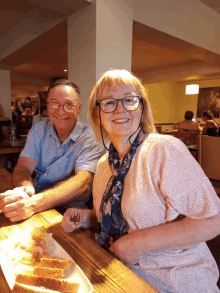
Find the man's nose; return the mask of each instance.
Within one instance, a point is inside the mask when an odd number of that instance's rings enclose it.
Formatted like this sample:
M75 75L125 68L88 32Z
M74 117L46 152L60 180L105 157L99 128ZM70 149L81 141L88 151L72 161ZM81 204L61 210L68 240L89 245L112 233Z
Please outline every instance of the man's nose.
M60 105L58 110L56 110L60 113L58 114L64 114L66 112L64 108L64 105Z

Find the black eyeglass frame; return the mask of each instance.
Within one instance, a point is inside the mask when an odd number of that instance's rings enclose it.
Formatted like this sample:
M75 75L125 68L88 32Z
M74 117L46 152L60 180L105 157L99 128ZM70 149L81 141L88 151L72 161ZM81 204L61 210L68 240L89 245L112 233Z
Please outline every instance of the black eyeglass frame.
M122 105L126 111L134 111L138 109L140 105L140 101L141 102L143 106L143 97L141 96L126 96L121 99L107 98L106 98L98 100L96 100L96 105L98 105L103 112L106 113L112 113L117 109L119 101L120 102L122 103ZM136 109L132 110L130 110L126 109L123 102L125 98L129 98L130 97L134 97L138 98L139 102L138 107ZM102 108L101 103L104 100L108 100L106 99L111 99L115 101L116 101L116 105L114 110L109 112L104 111Z

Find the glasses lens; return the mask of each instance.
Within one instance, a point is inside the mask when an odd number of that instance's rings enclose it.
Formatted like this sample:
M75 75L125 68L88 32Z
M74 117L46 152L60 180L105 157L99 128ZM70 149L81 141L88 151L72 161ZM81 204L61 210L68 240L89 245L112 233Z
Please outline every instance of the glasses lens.
M128 97L124 97L123 100L123 104L125 109L129 111L133 111L137 109L139 106L139 98L136 96L130 96Z
M51 108L55 110L57 110L59 108L59 104L54 102L50 102L52 103L48 103Z
M101 101L101 108L103 112L109 113L114 111L116 107L116 103L115 99L108 98Z
M72 103L68 103L64 105L64 107L65 111L69 112L73 111L74 105Z

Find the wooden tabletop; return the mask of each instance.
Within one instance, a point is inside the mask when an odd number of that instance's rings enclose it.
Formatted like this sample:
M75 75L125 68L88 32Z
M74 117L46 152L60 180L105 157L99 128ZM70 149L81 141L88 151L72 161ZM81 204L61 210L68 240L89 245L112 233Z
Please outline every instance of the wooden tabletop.
M25 145L26 141L25 139L20 139L15 142L6 142L8 143L1 142L0 145L0 155L3 154L3 155L6 154L16 153L20 153Z
M79 266L90 281L93 286L95 292L104 292L108 293L115 292L131 292L138 293L147 292L151 293L158 292L154 289L146 282L134 273L126 266L113 256L95 243L91 236L91 232L81 229L76 230L72 233L68 233L64 232L61 226L62 217L56 210L51 210L36 214L29 219L18 223L12 223L0 213L0 241L8 238L25 230L26 228L31 226L42 225L47 228L48 232L53 234L53 237L73 259ZM2 168L0 168L0 187L5 180L4 187L11 188L11 174ZM0 292L10 293L11 291L7 283L1 270L0 271ZM3 188L1 188L0 192L2 192Z

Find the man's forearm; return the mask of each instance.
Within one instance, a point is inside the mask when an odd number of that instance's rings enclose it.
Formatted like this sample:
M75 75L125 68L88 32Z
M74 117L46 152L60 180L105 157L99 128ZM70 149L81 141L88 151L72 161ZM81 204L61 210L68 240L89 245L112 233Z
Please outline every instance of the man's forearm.
M15 167L12 178L13 180L13 185L14 187L27 186L33 186L33 180L29 171L29 170L23 168Z
M34 212L39 212L52 208L56 206L64 205L76 199L89 190L92 181L93 175L89 176L84 176L86 175L82 173L74 176L69 179L53 188L44 191L38 194L34 197L37 201L38 203L36 209L38 209Z

